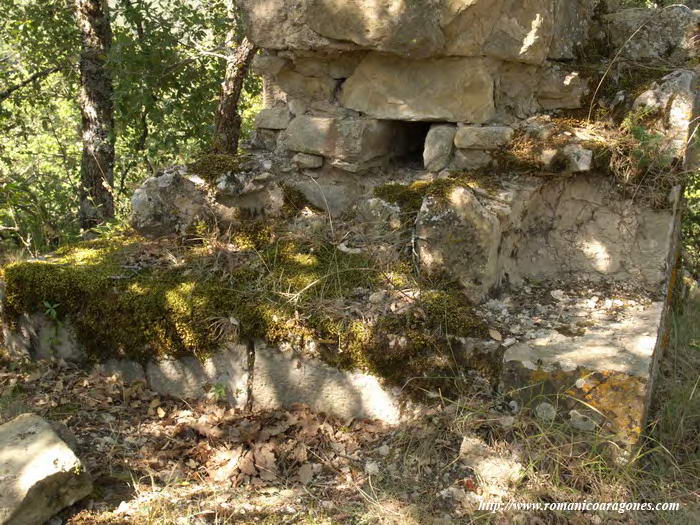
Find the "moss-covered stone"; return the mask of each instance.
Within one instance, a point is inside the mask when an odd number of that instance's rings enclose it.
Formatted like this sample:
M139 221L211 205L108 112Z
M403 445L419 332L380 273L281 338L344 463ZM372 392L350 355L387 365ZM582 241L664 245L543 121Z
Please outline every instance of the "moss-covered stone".
M452 190L457 187L481 188L488 191L497 187L496 178L493 174L483 171L467 172L455 173L448 177L424 181L417 181L407 184L392 183L376 187L374 191L374 196L400 207L403 214L411 220L418 213L426 196L432 196L438 199L446 199Z
M190 172L200 177L209 184L215 184L220 177L233 173L239 170L240 165L238 157L224 154L206 154L187 166Z
M239 231L232 234L232 250L223 254L205 245L183 247L126 236L81 243L61 249L46 260L18 262L3 267L0 277L6 284L6 295L3 306L4 322L12 324L24 313L44 312L46 302L55 305L58 320L69 320L88 355L95 360L119 356L143 361L159 356L192 354L203 357L219 348L219 320L236 318L241 338L262 338L272 343L289 342L301 349L310 341L322 341L325 361L344 368L360 368L400 382L416 374L433 373L450 363L447 334L469 337L486 335L484 325L475 318L470 305L455 287L422 291L415 307L403 314L388 314L371 323L337 309L328 309L327 304L344 300L360 289L370 291L387 286L385 275L364 255L343 253L330 244L321 245L288 240L261 226L257 233ZM415 277L402 273L411 266L398 265L391 280L413 282ZM177 253L176 262L168 253Z

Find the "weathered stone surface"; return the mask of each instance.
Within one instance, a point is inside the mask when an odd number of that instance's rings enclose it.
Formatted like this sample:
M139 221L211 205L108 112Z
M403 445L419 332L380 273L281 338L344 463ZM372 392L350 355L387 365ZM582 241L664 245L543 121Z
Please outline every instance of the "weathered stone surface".
M29 314L25 313L17 321L17 330L11 330L3 324L3 331L4 343L12 358L41 360L56 359L79 364L85 361L87 357L77 341L76 335L69 321L65 322L57 322L42 313Z
M158 237L176 233L181 234L198 219L206 217L209 212L204 194L195 184L186 178L186 167L173 167L165 170L157 176L147 179L134 193L131 200L132 209L131 223L135 230L147 237Z
M462 126L457 129L454 139L454 143L457 148L464 149L489 150L494 150L506 145L512 139L514 132L513 128L505 126L486 126L482 127L476 126Z
M125 359L110 358L103 362L96 365L94 369L95 372L106 376L117 376L126 384L140 382L146 383L146 377L144 367L136 361Z
M394 138L396 134L396 127L395 123L370 119L344 119L338 121L336 127L335 148L333 157L351 162L365 162L388 154L392 151Z
M270 151L273 151L277 148L280 131L276 130L262 129L257 129L252 132L250 143L252 149L258 149Z
M248 348L244 345L229 343L211 357L202 362L192 357L186 357L149 362L146 367L146 375L149 387L160 394L183 399L193 399L200 398L213 387L223 387L226 391L229 403L240 407L245 406L248 400L247 384L248 380Z
M283 56L256 58L256 67L286 93L284 104L299 106L291 110L296 115L310 111L317 114L344 116L344 111L354 111L378 119L480 123L496 120L503 122L532 115L540 106L550 109L579 107L584 88L580 79L569 75L557 75L545 69L543 79L541 68L550 52L553 59L570 60L587 35L595 0L432 0L424 2L406 2L402 0L273 0L263 3L246 0L242 5L260 45ZM337 80L346 80L337 94Z
M496 80L494 97L497 111L497 121L508 122L514 118L525 119L541 109L536 99L536 92L541 74L540 66L503 62L499 66L495 76Z
M325 166L319 170L307 171L302 176L286 182L291 186L302 192L304 196L313 206L324 211L334 217L338 216L351 209L368 191L368 187L363 176L350 173L332 166Z
M255 127L264 129L281 130L286 129L291 119L291 115L286 107L281 107L277 108L267 108L262 110L256 115L255 122Z
M544 167L549 170L557 172L577 173L590 171L592 167L593 156L593 152L576 143L572 143L558 149L550 148L543 150L540 159Z
M320 49L324 48L339 49L351 49L355 46L325 38L310 28L306 22L309 9L309 0L241 0L238 4L247 20L248 36L255 44L262 48L277 50L292 49Z
M595 0L434 0L415 2L400 0L271 0L264 2L257 0L244 0L240 4L248 18L251 38L260 46L267 49L305 51L366 49L411 58L430 58L442 56L485 56L524 63L541 64L552 47L552 58L573 59L573 44L566 42L566 34L575 44L585 39Z
M443 11L441 15L441 23L446 40L445 54L459 56L480 56L487 39L493 31L496 24L501 16L505 0L449 0L443 3Z
M375 418L391 423L398 423L400 415L397 399L392 392L382 387L375 377L357 372L347 372L330 367L319 361L301 357L290 351L285 351L256 344L254 377L252 394L255 408L270 409L290 406L295 403L304 403L314 410L327 413L343 419L360 418Z
M453 149L454 138L456 131L456 127L449 125L432 125L426 137L423 155L424 168L429 171L436 172L445 168L451 160Z
M365 56L366 52L350 52L346 53L335 54L326 57L322 55L313 57L305 56L294 59L294 69L305 76L320 77L322 78L329 77L333 79L344 79L350 76Z
M258 54L253 59L251 66L253 72L259 75L278 75L283 69L289 65L289 61L287 59L273 55L267 54Z
M520 342L507 349L504 358L504 372L503 379L505 390L517 389L519 398L525 400L543 395L560 396L558 401L570 409L581 409L587 404L606 416L603 422L595 413L575 414L570 417L571 424L582 430L594 430L596 418L619 436L623 442L636 443L645 421L649 391L653 379L655 358L660 353L668 314L662 302L627 311L620 321L591 322L585 334L571 336L552 330L526 342ZM568 402L572 398L585 402Z
M650 60L655 61L664 60L666 64L670 61L678 63L697 55L696 33L698 20L698 14L684 6L678 6L665 9L649 9L639 8L627 9L604 16L605 29L612 48L617 51L622 48L622 57L634 60Z
M500 253L516 255L501 259L502 272L508 274L510 282L520 282L525 276L536 279L571 276L585 276L592 279L598 279L603 276L613 276L619 279L632 279L655 291L665 279L668 271L668 255L675 241L674 232L677 227L677 202L668 210L637 209L630 202L613 198L610 182L600 177L581 175L547 184L519 202L520 213L508 214L510 223L522 233L507 236Z
M588 39L589 27L595 9L600 0L558 0L556 7L556 13L554 25L554 33L547 58L555 60L574 60L577 56L577 52L581 49Z
M401 211L399 207L378 198L371 198L367 199L363 199L356 207L357 214L366 224L379 226L383 229L398 230L401 226Z
M698 76L696 72L691 70L677 70L662 78L658 83L654 83L649 89L638 96L633 105L633 110L638 110L642 108L658 112L662 115L655 126L655 131L661 133L667 143L664 152L676 159L685 160L693 134L697 126L697 120L693 117L698 114L698 108L700 101L698 94Z
M418 254L425 269L442 269L458 280L472 300L478 302L490 290L505 279L512 284L519 285L526 279L544 280L574 276L597 280L602 278L631 279L650 290L657 290L667 277L669 269L669 256L677 240L678 220L678 202L675 196L670 210L636 209L627 201L614 198L609 181L593 176L578 175L573 178L561 178L547 182L534 177L502 177L500 187L463 189L444 198L426 200L418 216L416 234ZM472 150L455 150L455 161L461 153Z
M89 475L74 452L56 433L48 422L35 414L24 414L0 427L0 523L15 525L35 525L43 523L64 508L69 506L92 493L92 483Z
M586 172L591 170L593 158L593 152L590 150L585 148L579 144L571 144L566 146L561 150L568 162L566 170L575 173Z
M479 150L468 150L456 149L452 160L449 167L456 170L477 170L488 166L493 162L493 158L488 152Z
M480 123L487 121L495 115L493 81L484 61L478 58L446 58L422 60L411 60L388 55L370 53L360 64L353 75L344 83L339 100L344 106L364 113L375 118L412 121L427 120Z
M297 98L306 101L312 101L329 102L332 98L337 85L337 81L329 77L322 78L305 76L291 69L285 69L275 77L276 82L280 89L286 94L288 98Z
M469 188L457 187L444 197L426 197L416 220L416 229L417 249L421 266L428 272L446 271L455 277L464 289L466 295L474 302L480 302L491 287L495 284L497 277L497 263L501 232L498 218L481 204Z
M554 30L555 0L507 0L504 5L504 11L484 46L484 54L497 58L535 64L541 64L546 58Z
M537 100L543 110L564 109L574 109L582 107L583 100L589 89L587 82L583 79L579 72L566 70L562 66L555 64L550 64L542 71L540 81L537 88Z
M298 153L292 158L292 162L299 168L304 169L312 169L319 168L323 166L324 159L322 156L303 153Z
M370 119L340 119L329 117L318 117L303 115L294 118L285 133L285 140L286 146L289 150L343 160L349 162L363 163L390 153L392 149L393 140L396 130L394 123Z
M204 387L208 381L201 364L197 359L190 357L185 357L181 359L169 359L155 362L149 362L146 368L148 383L151 389L161 394L177 398L187 399L202 398L205 392Z
M213 207L218 219L222 223L240 218L241 212L246 218L265 217L274 217L280 214L284 205L284 193L281 187L277 184L268 180L260 181L259 187L254 187L243 192L239 192L223 183L217 186L216 203ZM266 178L271 178L269 172Z
M419 58L432 56L438 53L444 45L444 37L440 28L435 2L404 2L400 0L309 0L309 11L308 24L318 34L333 40L353 42L360 47L374 49Z
M335 145L333 139L336 134L336 119L331 117L297 116L289 125L285 134L285 145L291 150L310 154L314 154L324 156L332 156L335 152Z

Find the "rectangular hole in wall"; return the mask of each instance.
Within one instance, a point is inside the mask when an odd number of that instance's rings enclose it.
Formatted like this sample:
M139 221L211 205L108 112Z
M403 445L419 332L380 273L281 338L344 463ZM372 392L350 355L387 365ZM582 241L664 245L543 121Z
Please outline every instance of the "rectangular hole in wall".
M423 169L423 153L426 137L432 124L431 122L424 122L395 121L396 127L396 136L393 149L391 153L395 164L415 169Z

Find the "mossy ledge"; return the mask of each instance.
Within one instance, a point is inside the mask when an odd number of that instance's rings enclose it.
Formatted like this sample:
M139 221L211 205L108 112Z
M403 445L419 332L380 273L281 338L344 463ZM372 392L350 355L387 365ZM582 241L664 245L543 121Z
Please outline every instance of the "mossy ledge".
M401 384L410 377L445 374L445 369L454 367L447 336L484 337L488 331L456 288L447 285L422 290L414 308L402 314L383 314L370 323L333 306L363 290L365 294L391 286L391 281L412 280L412 275L390 276L373 266L372 261L363 255L343 253L328 243L312 245L271 235L266 245L245 249L206 245L184 247L169 241L147 241L138 237L124 235L66 246L44 260L12 263L1 269L0 276L7 286L3 307L3 322L13 327L23 313L45 312L49 303L55 309L58 322L68 320L89 357L96 362L111 357L131 358L142 362L159 357L190 355L205 358L221 346L222 327L235 318L239 339L263 338L271 343L290 343L297 348L305 348L310 341L320 342L318 353L327 363L343 368L359 368Z
M224 154L217 154L211 153L202 156L187 166L190 172L200 177L206 182L211 185L215 184L220 177L237 172L240 168L240 159L236 156Z
M498 187L498 177L486 170L478 170L453 173L448 177L429 180L418 180L407 184L397 183L390 183L376 187L373 195L398 206L405 215L411 220L419 211L425 198L429 196L435 197L438 202L446 201L451 191L458 187L478 188L488 191Z

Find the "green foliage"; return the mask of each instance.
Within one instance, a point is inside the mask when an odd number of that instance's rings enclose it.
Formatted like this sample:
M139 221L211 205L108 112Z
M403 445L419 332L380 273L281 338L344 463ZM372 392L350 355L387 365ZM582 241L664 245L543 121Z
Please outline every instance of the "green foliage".
M654 121L658 116L656 110L641 107L638 111L631 111L622 123L621 129L628 133L633 142L629 154L635 165L634 169L640 175L651 171L668 170L672 169L673 156L669 151L668 139L661 134L651 130L649 123Z
M686 259L685 263L689 270L694 274L696 278L700 278L700 175L696 171L689 179L686 188L686 199L687 207L684 215L682 227L683 243L685 249Z
M80 233L76 217L81 148L77 66L80 44L73 16L73 2L65 0L0 0L0 89L19 84L37 72L54 66L60 70L17 90L0 104L0 250L18 249L36 255L76 239ZM110 3L113 40L109 63L113 73L116 133L115 197L118 217L123 222L130 193L148 176L161 166L183 162L208 149L219 91L225 68L224 41L233 21L228 18L224 0L207 2L171 0L117 0ZM240 108L244 118L243 133L249 132L253 110L260 105L260 80L252 76L247 80Z

